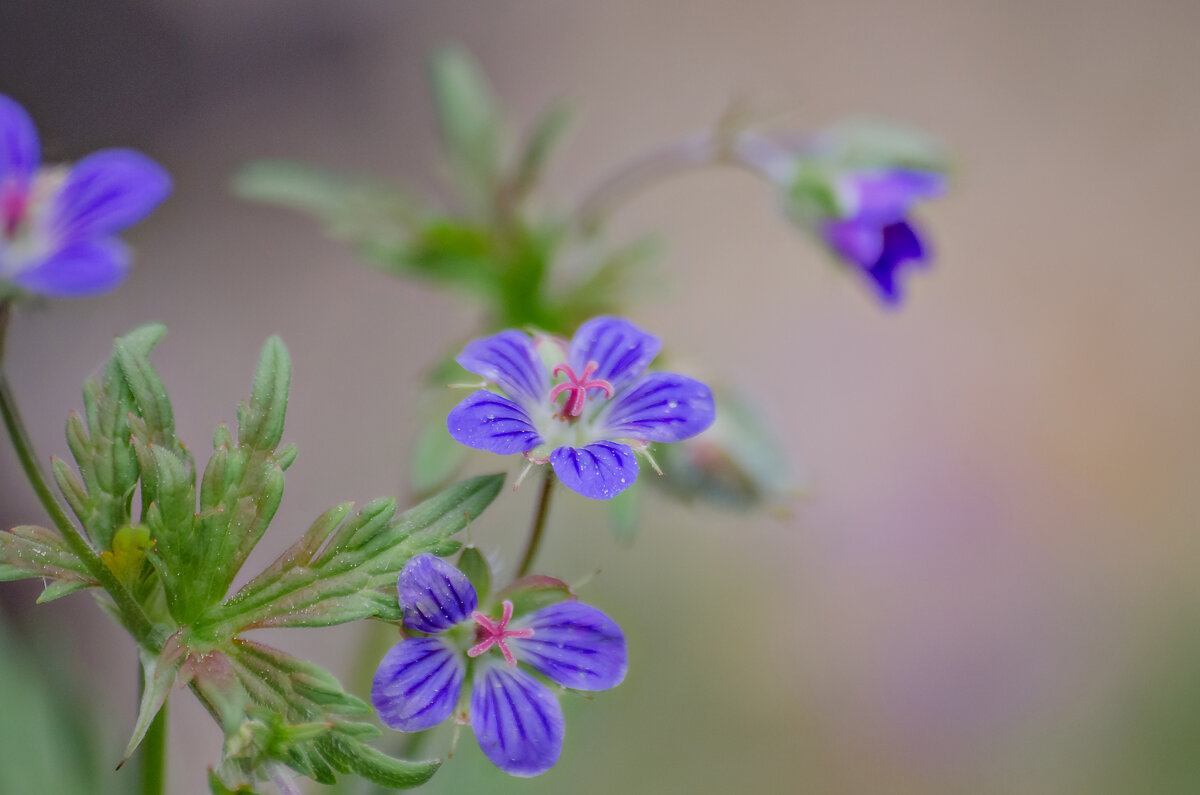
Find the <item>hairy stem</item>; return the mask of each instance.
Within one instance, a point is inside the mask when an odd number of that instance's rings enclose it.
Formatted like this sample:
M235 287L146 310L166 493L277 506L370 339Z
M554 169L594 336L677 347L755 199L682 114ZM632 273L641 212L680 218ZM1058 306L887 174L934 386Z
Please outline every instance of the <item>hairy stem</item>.
M555 478L553 470L550 466L546 464L544 478L542 483L527 545L517 573L518 579L528 574L537 555L543 535Z
M157 640L153 637L153 624L125 586L105 564L56 499L40 466L34 447L19 413L15 399L3 370L3 347L10 310L7 302L0 302L0 414L24 472L42 505L74 554L82 561L88 572L110 595L118 607L126 627L142 646L157 651Z
M140 745L140 795L163 795L166 787L165 774L166 769L167 705L165 701L158 713L151 723Z

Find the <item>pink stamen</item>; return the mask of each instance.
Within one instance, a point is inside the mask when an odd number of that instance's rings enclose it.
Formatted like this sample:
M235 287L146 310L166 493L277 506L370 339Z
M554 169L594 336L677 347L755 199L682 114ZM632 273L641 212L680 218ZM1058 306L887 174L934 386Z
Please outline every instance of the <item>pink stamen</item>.
M27 211L27 195L16 182L11 180L0 187L0 228L4 237L9 238L14 237L18 228L25 218Z
M528 638L534 634L532 629L509 630L507 626L513 615L513 603L506 599L503 604L503 613L501 619L497 622L478 611L472 612L472 617L478 625L476 631L477 643L468 650L468 656L474 658L486 652L494 645L498 646L507 664L511 666L516 666L516 660L506 641L511 638Z
M581 374L577 375L567 363L558 364L552 373L556 376L564 373L568 380L553 387L550 392L550 400L554 402L560 393L568 393L562 412L563 417L577 417L582 413L589 389L596 388L603 390L606 398L611 398L614 392L612 385L607 380L590 378L600 366L594 361L589 361Z

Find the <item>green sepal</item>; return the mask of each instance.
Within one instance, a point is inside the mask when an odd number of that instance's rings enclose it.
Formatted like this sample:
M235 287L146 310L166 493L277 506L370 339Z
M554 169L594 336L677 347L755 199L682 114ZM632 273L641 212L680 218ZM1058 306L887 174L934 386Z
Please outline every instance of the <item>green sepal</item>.
M546 575L529 575L515 581L492 597L488 602L485 613L494 614L495 608L506 600L511 601L514 607L513 616L520 616L535 612L550 605L575 598L569 585L563 581Z
M410 482L414 492L419 495L426 495L445 484L462 466L468 457L469 449L452 438L443 422L432 422L425 424L416 441L411 455ZM440 416L446 416L444 410Z
M641 513L642 489L627 489L609 501L607 505L612 533L618 543L627 548L632 546L636 539Z
M480 600L486 599L491 589L491 569L483 554L472 544L463 548L457 563L457 567L469 580Z
M395 759L351 737L335 731L320 739L319 746L326 758L337 767L346 772L352 772L376 784L397 789L405 789L418 786L426 782L435 774L442 764L442 760L434 760L415 762Z
M233 790L222 781L215 771L209 768L208 775L208 784L212 795L262 795L250 785L238 786Z

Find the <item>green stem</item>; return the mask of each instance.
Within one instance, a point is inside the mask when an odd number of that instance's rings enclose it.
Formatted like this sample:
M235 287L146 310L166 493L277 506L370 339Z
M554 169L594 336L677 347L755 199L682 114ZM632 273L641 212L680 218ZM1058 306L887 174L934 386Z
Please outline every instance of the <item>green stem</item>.
M141 762L139 795L163 795L165 788L167 721L167 704L164 703L150 725L142 741L140 748Z
M528 542L520 565L517 574L518 579L528 574L538 552L547 518L550 499L555 478L552 468L548 464L545 468L545 474L541 487Z
M87 540L75 526L54 496L40 467L34 447L19 413L16 402L2 368L5 333L10 312L8 302L0 300L0 413L23 470L41 503L73 552L82 562L90 574L110 594L121 613L125 626L142 646L156 651L157 640L153 637L153 624L125 586L103 562Z

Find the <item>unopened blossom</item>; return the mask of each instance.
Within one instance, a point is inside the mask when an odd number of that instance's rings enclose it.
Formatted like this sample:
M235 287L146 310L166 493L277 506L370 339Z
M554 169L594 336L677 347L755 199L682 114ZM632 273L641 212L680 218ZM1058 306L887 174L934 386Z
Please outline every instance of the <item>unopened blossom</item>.
M131 256L116 234L141 220L170 193L171 181L167 173L148 157L128 149L110 149L97 152L70 166L43 166L37 130L27 112L11 98L0 94L0 292L7 283L27 292L55 298L91 296L113 289L126 277Z
M446 423L453 438L466 446L501 454L521 454L534 463L550 463L557 477L572 490L593 499L610 499L634 483L639 469L635 453L653 442L676 442L696 435L710 426L716 414L711 391L705 384L680 374L644 372L661 347L660 340L623 318L600 316L584 322L570 342L551 338L539 347L529 335L513 330L472 341L457 358L459 364L499 388L501 394L484 389L473 393L450 412Z
M380 719L389 727L410 732L433 728L454 714L470 677L469 721L483 754L501 770L518 777L541 775L558 761L566 728L556 694L520 666L525 664L563 687L588 691L608 690L622 682L627 670L626 642L621 630L603 611L575 601L560 602L514 618L512 601L503 601L499 615L486 615L479 610L479 596L463 572L431 554L420 554L408 562L399 574L398 589L405 627L427 636L403 639L384 656L374 678L370 699Z
M903 268L927 264L930 253L909 216L912 205L921 200L938 197L946 191L946 178L939 172L896 168L879 168L844 172L834 182L840 211L837 215L819 220L818 226L821 237L833 252L865 275L885 303L893 304L901 300L897 276Z

